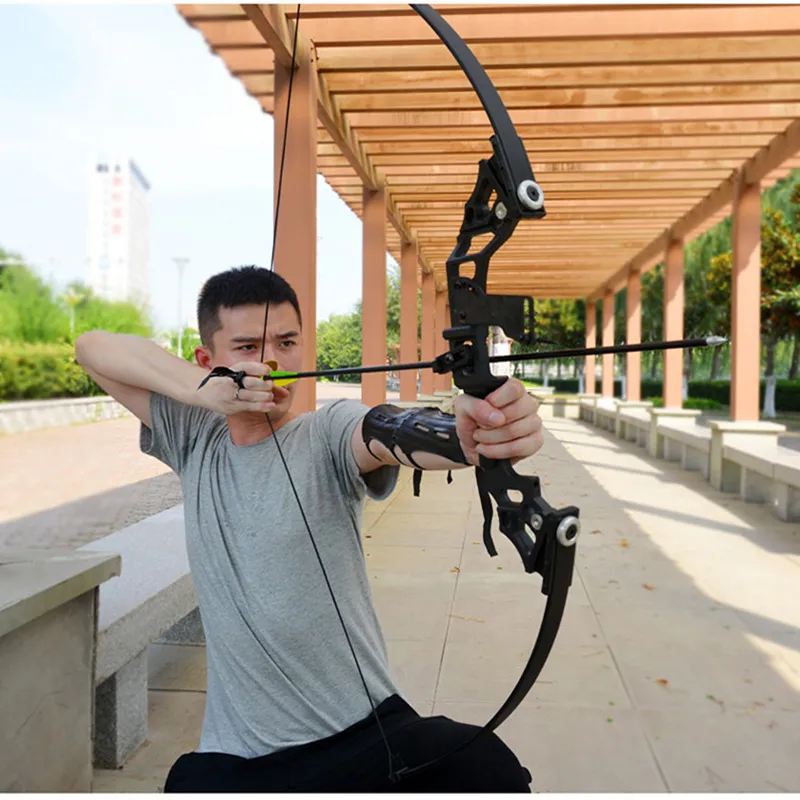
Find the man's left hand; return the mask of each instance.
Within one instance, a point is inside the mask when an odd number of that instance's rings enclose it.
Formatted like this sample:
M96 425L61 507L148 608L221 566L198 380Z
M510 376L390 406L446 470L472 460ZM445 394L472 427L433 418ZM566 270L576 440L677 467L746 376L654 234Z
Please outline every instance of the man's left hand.
M456 430L466 458L474 465L479 465L479 456L495 459L510 459L515 462L539 452L543 444L542 421L538 414L539 402L527 392L523 384L517 379L510 379L483 400L467 394L460 394L455 401Z

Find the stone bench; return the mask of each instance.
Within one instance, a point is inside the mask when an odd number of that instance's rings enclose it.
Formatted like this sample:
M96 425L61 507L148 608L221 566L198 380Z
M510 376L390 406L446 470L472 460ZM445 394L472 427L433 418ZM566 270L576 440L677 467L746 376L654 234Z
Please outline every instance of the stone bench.
M710 469L709 464L711 445L711 430L696 424L693 420L677 419L668 419L662 421L659 427L660 434L663 438L663 456L665 460L680 462L683 468L688 471L700 471L707 480Z
M779 446L771 442L740 442L722 445L722 490L737 492L745 501L766 504L783 521L800 521L800 453L789 448Z
M597 402L600 398L600 396L596 394L588 394L584 395L579 395L579 419L594 424L595 419L595 407Z
M81 552L120 554L122 561L121 575L106 582L100 588L96 655L94 759L96 767L117 768L145 741L148 731L148 697L147 652L149 644L158 640L186 643L203 643L196 598L185 546L183 506L179 505L82 547Z
M535 390L529 390L529 394L535 397L539 403L539 413L542 418L557 418L580 419L580 398L574 395L549 395L539 394L539 389Z
M594 412L594 423L597 427L614 432L616 432L617 410L617 400L609 398L599 398L595 405Z
M635 407L627 408L623 407L619 409L617 435L624 440L633 442L642 447L646 447L649 439L651 422L651 415L648 409L644 407Z

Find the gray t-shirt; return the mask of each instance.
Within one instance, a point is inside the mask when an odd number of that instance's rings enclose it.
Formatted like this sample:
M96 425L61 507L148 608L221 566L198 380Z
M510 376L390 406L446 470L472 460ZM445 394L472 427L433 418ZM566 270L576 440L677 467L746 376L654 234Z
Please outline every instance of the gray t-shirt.
M199 752L221 752L252 758L330 736L369 716L371 708L274 441L273 436L253 445L234 446L224 416L153 393L150 405L154 429L141 425L140 449L171 467L180 477L183 488L187 550L207 642L207 699ZM385 467L362 478L352 452L351 435L368 408L355 401L337 401L292 420L276 432L375 705L398 691L390 674L385 644L372 601L360 536L361 517L366 494L378 500L389 496L396 483L399 467Z

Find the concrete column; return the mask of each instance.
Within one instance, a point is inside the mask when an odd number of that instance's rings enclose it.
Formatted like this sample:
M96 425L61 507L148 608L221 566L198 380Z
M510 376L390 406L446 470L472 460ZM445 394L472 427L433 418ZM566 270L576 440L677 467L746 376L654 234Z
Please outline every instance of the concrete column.
M449 349L449 343L443 338L442 333L449 325L449 318L447 306L447 291L437 292L435 298L435 328L436 332L435 336L434 355L438 355L445 352ZM434 374L434 387L435 391L448 391L449 385L448 376L443 374Z
M274 213L278 216L274 267L293 287L298 297L302 319L304 355L301 370L316 369L316 284L317 198L316 183L317 161L317 80L315 63L307 52L298 54L299 67L293 79L287 142L279 207L278 192L290 72L276 60L274 78L275 107L274 160ZM312 380L303 380L296 383L293 408L301 413L316 409L316 383Z
M362 366L384 364L387 360L387 345L386 298L387 290L386 267L386 207L385 192L383 188L376 190L363 189L362 300ZM362 374L361 389L361 401L371 408L386 402L386 373L381 373Z
M733 253L731 321L732 371L731 380L731 417L733 421L759 421L760 337L761 252L760 228L761 224L761 206L760 183L748 185L739 185L733 208Z
M433 275L422 273L422 309L421 332L421 360L426 361L433 360L435 352L435 280ZM434 391L434 373L429 369L421 371L420 389L422 394L432 395Z
M400 327L400 361L408 363L418 361L417 318L417 280L416 276L418 257L418 247L416 242L402 242L401 246ZM414 401L417 397L417 385L418 371L408 370L399 373L400 401Z
M612 346L614 342L614 291L606 290L603 295L602 334L602 346ZM602 356L602 397L609 398L614 398L614 354L607 354Z
M641 274L637 271L633 271L628 275L626 298L627 313L626 326L626 344L641 343ZM626 400L636 402L641 401L641 353L626 353Z
M668 341L682 339L684 327L684 248L682 240L672 240L666 249L664 277L664 316L663 321L664 339ZM663 403L665 408L682 408L683 368L683 350L673 349L664 351Z
M596 301L587 299L586 306L586 347L588 348L597 346L596 315ZM596 378L595 374L596 364L596 356L590 355L585 357L585 384L584 391L588 394L594 394L596 391Z

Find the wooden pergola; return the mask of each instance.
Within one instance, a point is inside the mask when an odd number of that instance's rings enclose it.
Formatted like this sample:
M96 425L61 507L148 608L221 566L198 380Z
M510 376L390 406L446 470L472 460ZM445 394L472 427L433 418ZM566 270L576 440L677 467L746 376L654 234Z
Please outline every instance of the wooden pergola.
M440 5L437 9L473 50L499 91L524 142L537 179L545 193L547 217L523 224L491 263L490 290L543 297L613 301L614 292L629 285L630 341L636 341L636 300L641 272L667 261L666 338L682 330L682 244L737 210L747 190L760 192L800 163L800 5L622 6L510 5L494 3ZM311 165L367 225L369 198L378 193L384 226L383 245L402 265L411 259L423 290L423 328L435 318L434 300L425 301L426 282L445 288L444 271L481 158L490 155L490 126L475 94L449 52L408 5L333 5L301 6L297 77L308 71L303 102L311 101L312 130L306 153ZM294 5L179 5L178 9L267 113L276 115L276 148L279 143L296 15ZM678 375L666 375L665 399L674 401L681 356L677 350L667 360L678 358ZM734 299L735 328L752 323L752 315ZM746 376L739 361L740 379L752 383L752 352ZM593 302L587 328L596 336ZM638 357L628 361L638 384ZM604 313L603 342L608 339L608 315ZM739 278L752 258L737 263ZM738 224L739 239L753 229ZM610 390L604 369L603 394Z

